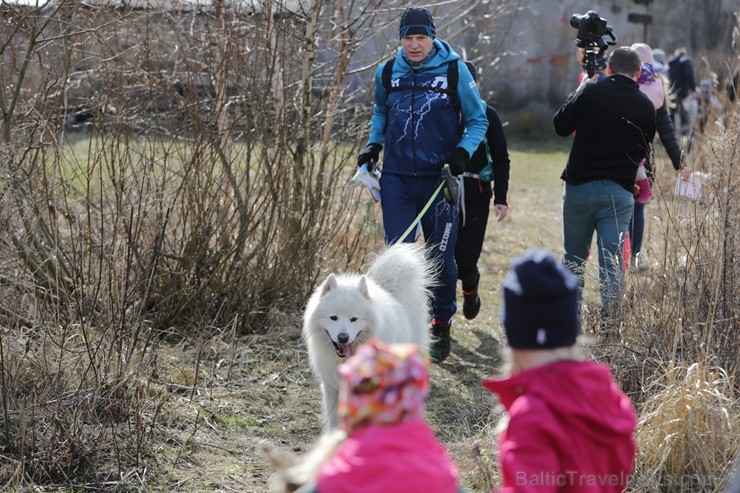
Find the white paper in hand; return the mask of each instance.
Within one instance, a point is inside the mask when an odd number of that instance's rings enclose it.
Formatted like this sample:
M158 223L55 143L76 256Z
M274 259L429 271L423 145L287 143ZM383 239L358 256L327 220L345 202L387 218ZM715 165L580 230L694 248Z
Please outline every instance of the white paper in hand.
M680 174L677 178L674 194L678 196L685 197L693 200L697 200L700 197L704 179L699 173L693 172L688 181L684 181Z
M362 164L358 169L351 181L360 183L365 185L369 192L374 202L378 202L380 199L380 186L379 181L380 175L380 171L377 167L373 167L373 172L368 171L367 164Z

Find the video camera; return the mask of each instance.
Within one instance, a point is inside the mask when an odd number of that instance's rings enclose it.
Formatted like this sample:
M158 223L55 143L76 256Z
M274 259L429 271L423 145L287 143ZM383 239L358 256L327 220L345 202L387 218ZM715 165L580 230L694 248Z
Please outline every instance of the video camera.
M607 21L600 17L598 13L594 11L588 11L585 15L575 14L570 18L570 25L574 28L578 29L576 40L576 46L585 50L583 67L586 71L589 78L595 74L596 68L596 56L603 56L608 47L616 44L617 39L613 32L612 27L608 25ZM605 40L605 36L611 37L611 41Z

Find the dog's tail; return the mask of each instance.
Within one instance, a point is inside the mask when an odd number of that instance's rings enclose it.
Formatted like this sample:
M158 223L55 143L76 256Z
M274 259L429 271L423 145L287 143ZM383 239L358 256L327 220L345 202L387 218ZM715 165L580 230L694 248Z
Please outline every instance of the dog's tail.
M422 243L398 243L389 247L375 258L367 273L368 277L377 283L396 297L413 289L429 299L434 280L437 267Z
M276 493L285 493L295 491L295 488L311 482L315 482L320 468L332 455L337 448L346 440L347 436L345 432L340 430L334 430L323 433L306 454L300 457L286 451L275 448L267 443L263 443L257 446L258 451L266 458L277 472L271 479L271 492Z

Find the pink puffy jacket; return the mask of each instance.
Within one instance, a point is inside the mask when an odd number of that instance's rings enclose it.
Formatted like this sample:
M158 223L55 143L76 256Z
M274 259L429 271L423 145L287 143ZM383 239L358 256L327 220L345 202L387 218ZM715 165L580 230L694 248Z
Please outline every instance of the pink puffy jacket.
M373 425L356 432L340 445L333 455L321 468L317 481L317 490L321 493L406 493L414 492L437 493L456 493L458 471L441 444L437 441L429 427L421 419L387 426Z
M498 493L554 492L609 493L623 492L632 470L635 453L634 435L636 420L630 400L619 388L605 365L587 361L561 361L530 369L506 379L490 379L483 382L484 386L498 395L509 416L508 428L500 435L500 460L504 486Z

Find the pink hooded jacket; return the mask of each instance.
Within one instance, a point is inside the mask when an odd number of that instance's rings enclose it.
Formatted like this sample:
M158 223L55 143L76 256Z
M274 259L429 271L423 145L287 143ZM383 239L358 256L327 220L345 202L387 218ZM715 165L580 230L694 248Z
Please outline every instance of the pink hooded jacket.
M605 365L587 361L559 361L524 371L509 378L484 380L483 385L497 395L509 414L507 429L500 436L500 460L504 486L498 493L557 492L600 493L622 492L627 485L632 470L635 453L634 435L636 420L630 400L619 388Z
M421 419L390 425L372 425L358 430L342 443L331 458L322 466L317 479L317 490L321 493L407 493L414 492L437 493L456 493L458 470L448 456L444 448L435 438L428 426Z

